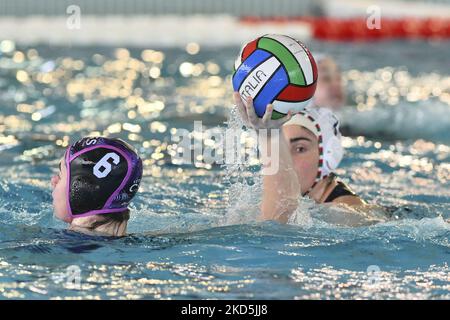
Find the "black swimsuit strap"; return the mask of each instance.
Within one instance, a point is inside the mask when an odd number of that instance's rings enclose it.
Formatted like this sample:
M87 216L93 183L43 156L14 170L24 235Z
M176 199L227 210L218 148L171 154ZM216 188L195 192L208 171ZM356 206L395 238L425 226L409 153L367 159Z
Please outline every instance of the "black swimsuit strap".
M343 196L351 195L352 196L356 196L356 194L344 183L340 181L338 181L336 186L328 196L324 202L331 202L337 198Z

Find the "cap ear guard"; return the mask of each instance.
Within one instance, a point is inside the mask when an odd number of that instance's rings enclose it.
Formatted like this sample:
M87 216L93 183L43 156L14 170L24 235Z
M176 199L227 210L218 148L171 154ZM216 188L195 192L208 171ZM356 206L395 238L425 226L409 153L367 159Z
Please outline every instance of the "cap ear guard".
M336 136L332 136L327 143L327 144L324 148L324 163L327 167L328 170L331 171L335 170L339 165L342 159L344 154L344 150L341 144L341 139Z
M72 216L77 216L77 212L87 212L91 210L99 210L103 208L98 202L96 207L92 207L96 202L96 196L99 186L93 181L89 177L78 175L71 178L70 187L72 191L69 196L69 201L71 205Z
M333 119L334 123L332 127L332 136L328 140L326 146L324 147L325 161L325 165L327 166L328 170L332 171L336 169L339 165L342 159L344 154L344 150L342 146L341 139L341 135L339 129L339 121L337 117L333 113L329 113Z

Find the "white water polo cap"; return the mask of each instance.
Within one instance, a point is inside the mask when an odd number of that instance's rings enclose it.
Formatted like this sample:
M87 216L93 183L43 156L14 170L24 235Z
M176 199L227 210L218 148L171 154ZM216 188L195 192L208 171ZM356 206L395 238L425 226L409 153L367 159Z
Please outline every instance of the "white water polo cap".
M318 172L316 178L316 182L326 177L337 168L343 157L344 151L341 141L342 136L339 130L339 120L335 114L330 109L313 107L306 107L303 111L293 115L291 119L283 125L299 125L309 130L318 138L319 152L319 159Z

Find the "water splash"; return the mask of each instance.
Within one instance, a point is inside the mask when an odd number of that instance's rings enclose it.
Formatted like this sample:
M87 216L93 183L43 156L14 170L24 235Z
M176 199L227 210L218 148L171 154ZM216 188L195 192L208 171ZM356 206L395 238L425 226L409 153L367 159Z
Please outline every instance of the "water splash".
M259 171L254 172L254 167L245 162L235 162L233 163L228 163L224 165L224 182L228 187L227 191L228 197L228 207L223 221L224 225L233 224L248 223L256 221L260 213L259 209L262 190L262 178ZM227 129L236 132L243 130L250 130L245 125L239 114L236 105L230 111L227 123ZM258 146L253 144L253 150L256 152Z

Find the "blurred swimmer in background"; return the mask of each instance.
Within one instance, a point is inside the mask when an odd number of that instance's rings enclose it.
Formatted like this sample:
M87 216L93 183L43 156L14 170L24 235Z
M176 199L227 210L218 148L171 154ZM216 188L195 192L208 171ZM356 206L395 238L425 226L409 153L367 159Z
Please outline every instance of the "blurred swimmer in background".
M138 191L143 172L142 161L132 147L122 140L102 137L85 137L67 148L64 156L61 160L59 174L52 177L51 181L54 212L55 217L69 224L69 230L92 235L119 236L126 236L127 224L130 216L129 203Z
M337 111L345 105L346 101L346 90L344 84L343 85L342 73L339 66L333 58L322 53L316 53L314 57L316 61L318 69L318 77L316 90L311 105L317 107L325 107L335 111Z

